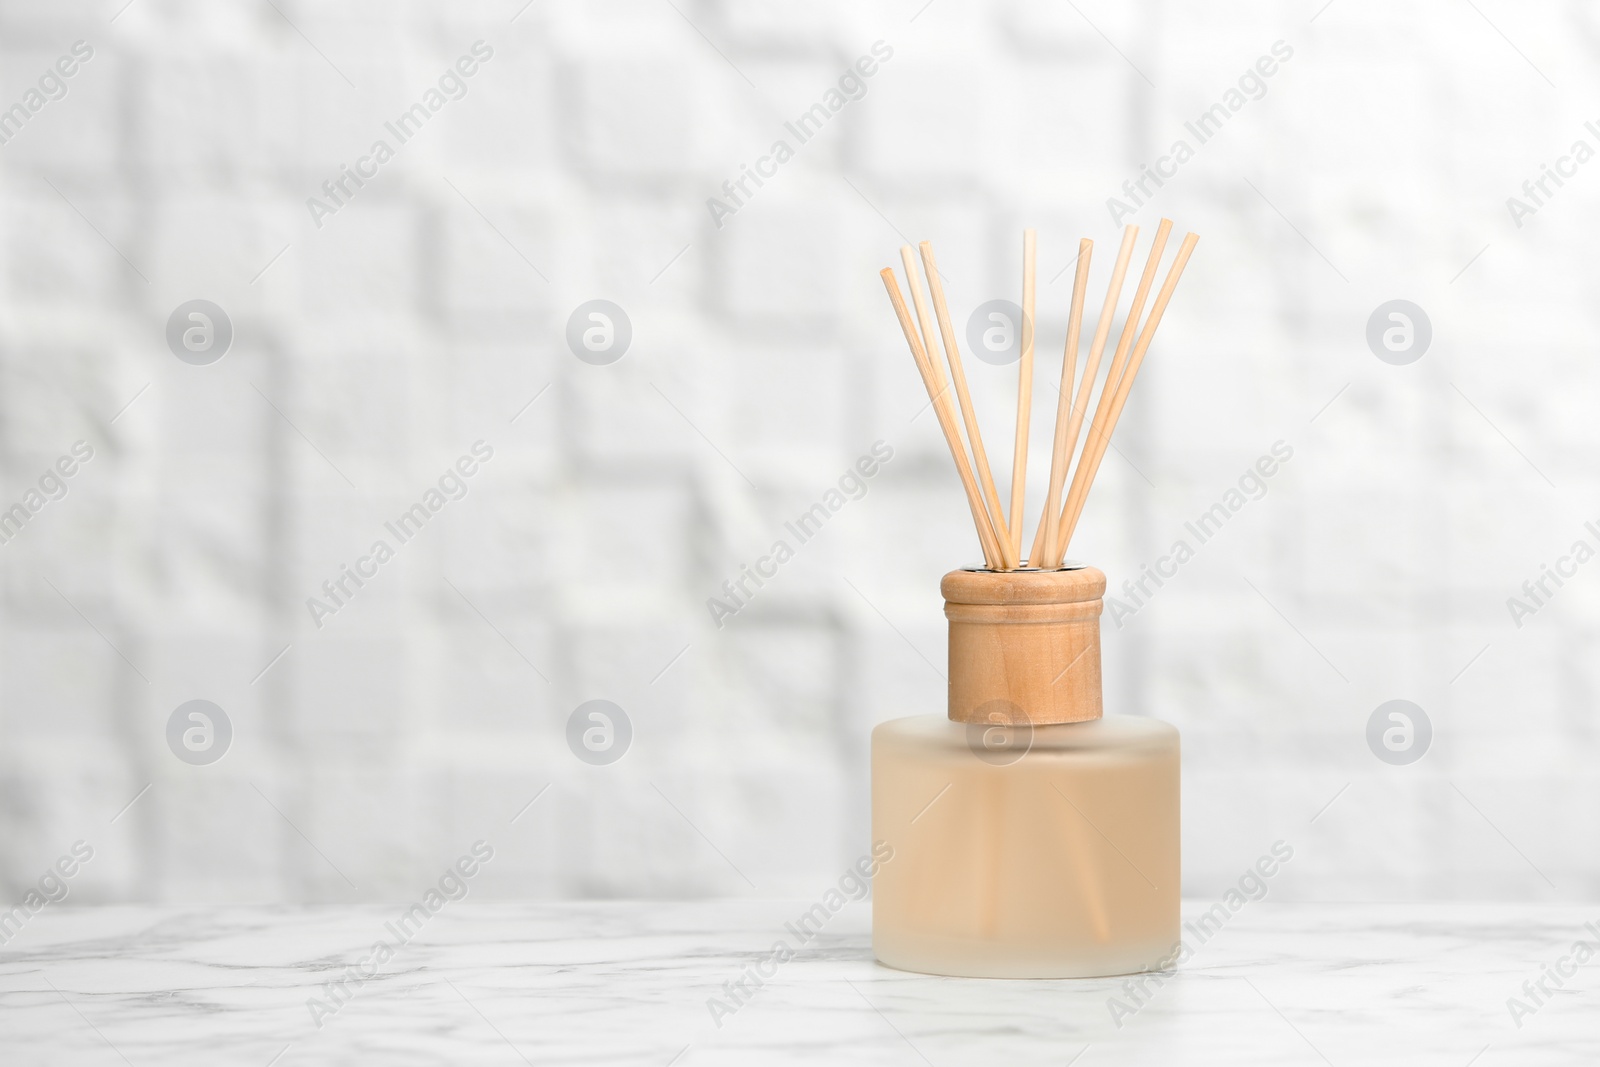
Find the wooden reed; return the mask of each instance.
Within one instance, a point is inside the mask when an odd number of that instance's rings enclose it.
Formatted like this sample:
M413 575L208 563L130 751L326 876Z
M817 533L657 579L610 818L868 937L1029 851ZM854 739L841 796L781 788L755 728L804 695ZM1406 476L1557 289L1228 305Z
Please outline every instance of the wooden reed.
M1048 557L1053 550L1058 522L1061 488L1070 460L1070 446L1067 439L1084 300L1088 282L1093 243L1090 239L1081 239L1076 267L1063 360L1047 496L1036 535L1028 559L1034 567L1049 567ZM1086 380L1093 380L1092 370Z
M1034 365L1036 301L1036 231L1024 230L1023 285L1016 428L1008 514L998 492L988 458L931 244L923 241L919 250L932 310L919 278L917 253L907 244L900 251L912 299L908 306L892 267L879 272L957 468L979 537L988 574L1011 572L1017 576L1058 571L1136 376L1199 237L1187 233L1147 317L1140 321L1173 223L1162 218L1105 377L1080 453L1077 446L1139 230L1127 226L1081 376L1077 364L1093 242L1081 239L1071 301L1046 498L1029 556L1023 560L1021 530L1024 516ZM950 373L948 382L937 354L941 341Z
M934 319L924 295L924 290L918 275L916 256L910 245L904 245L900 250L903 265L907 273L909 286L923 345L923 351L929 374L938 390L939 397L951 412L952 429L954 412L951 407L950 388L937 355L937 346L934 339ZM990 525L995 546L1000 548L996 565L1003 569L1006 556L1003 545L1004 537L1003 528ZM960 451L963 459L967 459L966 444L957 428L952 445ZM984 515L987 521L988 514L985 508ZM980 495L980 509L983 501Z
M925 297L916 264L915 254L908 244L899 249L903 267L907 273L908 287L914 310L924 357L928 365L928 371L941 397L948 397L949 384L945 379L941 363L936 359L937 347L934 336L934 320ZM957 439L965 455L965 442L958 435Z
M1088 910L1091 925L1096 941L1102 945L1111 941L1111 931L1101 873L1106 861L1094 859L1093 842L1084 831L1082 824L1089 821L1076 802L1072 801L1057 785L1051 784L1072 809L1071 816L1062 818L1057 824L1063 829L1068 851L1074 859L1070 864L1075 873L1081 895Z
M1088 407L1090 394L1098 373L1101 360L1138 233L1138 226L1130 225L1125 228L1123 239L1090 349L1085 368L1065 433L1065 456L1068 461L1073 455ZM1061 566L1064 548L1058 552L1062 490L1067 474L1067 462L1057 471L1053 467L1050 500L1036 540L1033 558L1043 561L1037 565L1053 569ZM1061 432L1060 416L1058 411L1058 436ZM1108 373L1107 383L1113 382Z
M951 375L987 510L998 542L1002 548L1002 567L1013 570L1019 563L1010 551L1010 539L1003 506L998 494L970 394L955 331L952 325L931 243L924 241L918 245Z
M933 406L935 414L956 464L958 473L969 502L987 566L991 569L1000 569L1001 559L997 540L981 501L975 479L962 444L947 390L942 386L942 377L935 377L937 363L930 358L918 336L916 326L901 294L892 268L884 268L880 274ZM916 278L914 274L909 280L916 296Z
M1109 417L1102 432L1092 435L1085 447L1085 459L1091 463L1083 491L1074 504L1063 532L1063 542L1069 541L1087 498L1088 491L1127 399L1131 387L1184 268L1198 240L1197 234L1189 233L1185 237L1152 308L1117 387ZM1091 444L1094 449L1091 457L1089 450Z
M1022 529L1024 518L1026 472L1033 383L1036 239L1036 231L1026 228L1024 236L1023 283L1017 415L1011 487L1009 529L1013 557L1020 559L1022 548Z
M1085 480L1090 442L1097 439L1097 431L1103 428L1117 387L1123 374L1131 347L1138 333L1140 316L1156 274L1164 247L1172 225L1170 220L1162 219L1155 235L1145 268L1134 294L1115 353L1099 398L1084 448L1073 474L1072 484L1061 517L1057 543L1053 554L1054 558L1064 558L1070 536L1069 521L1074 501L1087 494Z

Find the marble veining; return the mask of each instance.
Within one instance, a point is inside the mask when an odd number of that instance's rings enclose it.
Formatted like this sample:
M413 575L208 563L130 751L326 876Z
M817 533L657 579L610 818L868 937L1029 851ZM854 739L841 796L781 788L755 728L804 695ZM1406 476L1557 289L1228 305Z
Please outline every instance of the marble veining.
M1584 923L1600 922L1600 907L1431 904L1252 905L1197 950L1186 965L1136 998L1120 979L1035 982L949 979L891 971L871 959L868 906L852 904L790 960L773 962L771 948L800 906L790 902L736 900L692 903L455 904L441 912L341 998L324 985L373 951L398 909L177 908L49 908L0 950L0 1062L7 1064L251 1065L366 1064L863 1064L1440 1064L1448 1067L1600 1063L1600 958L1580 967L1516 1025L1506 1003L1581 939L1594 940ZM1111 998L1134 1011L1114 1021Z

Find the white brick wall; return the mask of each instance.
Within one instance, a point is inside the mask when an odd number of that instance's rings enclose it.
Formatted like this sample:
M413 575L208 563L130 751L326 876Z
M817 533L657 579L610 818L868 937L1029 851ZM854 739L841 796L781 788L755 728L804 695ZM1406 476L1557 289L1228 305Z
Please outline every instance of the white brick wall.
M1592 898L1600 888L1595 829L1600 568L1585 569L1519 631L1504 602L1596 519L1592 264L1600 165L1585 167L1519 230L1503 203L1581 135L1594 92L1592 16L1512 6L1311 4L781 3L380 4L20 3L0 2L0 104L9 106L77 39L96 55L0 153L0 508L80 438L97 456L0 554L0 889L11 899L78 837L96 846L73 899L346 901L408 894L478 836L499 850L478 891L509 898L809 894L866 847L868 730L888 716L942 713L940 573L978 556L958 486L875 276L905 238L935 240L958 322L981 300L1016 296L1021 227L1040 227L1042 356L1034 454L1043 458L1076 237L1097 240L1097 293L1118 238L1104 204L1280 38L1296 53L1136 218L1147 230L1165 213L1204 238L1142 378L1073 550L1122 585L1279 438L1295 457L1145 609L1105 635L1108 707L1169 718L1185 733L1185 891L1211 896L1279 836L1298 850L1278 892L1294 898ZM896 457L725 629L712 627L705 603L879 438ZM468 487L319 631L304 606L479 438L496 450ZM479 38L495 57L320 230L304 205ZM879 39L895 49L854 100L719 229L704 207ZM201 368L174 359L162 333L175 306L201 296L226 308L236 335L226 359ZM1366 749L1367 716L1397 696L1424 706L1436 732L1426 759L1390 768ZM1367 315L1397 296L1428 310L1435 340L1420 363L1392 368L1365 347ZM567 715L597 697L626 708L635 737L620 763L589 767L566 747ZM218 764L180 763L164 739L173 708L202 696L228 711L235 739ZM566 348L568 314L596 297L626 308L634 340L620 363L593 367ZM968 363L1003 486L1015 371Z

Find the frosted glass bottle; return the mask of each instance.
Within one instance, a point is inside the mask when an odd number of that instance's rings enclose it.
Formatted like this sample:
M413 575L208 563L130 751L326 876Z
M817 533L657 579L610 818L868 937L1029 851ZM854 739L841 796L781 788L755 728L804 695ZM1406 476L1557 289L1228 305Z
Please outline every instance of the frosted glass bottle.
M874 878L873 943L876 958L891 967L940 975L1012 978L1090 977L1137 972L1167 966L1179 940L1179 745L1176 729L1156 720L1130 716L1102 717L1099 628L1105 577L1092 567L1057 571L954 571L941 582L950 629L948 718L919 716L882 722L872 734L872 834L894 850Z

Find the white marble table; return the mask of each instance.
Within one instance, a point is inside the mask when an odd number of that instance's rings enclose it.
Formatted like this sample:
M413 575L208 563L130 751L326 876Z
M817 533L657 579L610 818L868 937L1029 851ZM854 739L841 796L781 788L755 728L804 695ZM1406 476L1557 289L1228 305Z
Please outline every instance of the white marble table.
M1008 981L943 979L888 970L871 960L867 907L852 904L717 1027L706 1004L762 956L806 904L781 902L481 905L466 900L440 910L318 1027L307 1004L320 985L366 957L402 909L46 908L0 951L0 1064L286 1066L306 1064L754 1064L758 1063L1007 1064L1436 1064L1446 1067L1600 1062L1600 958L1578 968L1518 1029L1505 1002L1600 924L1600 906L1392 905L1248 905L1119 1028L1107 1007L1122 980Z

